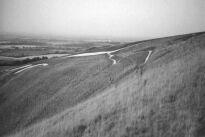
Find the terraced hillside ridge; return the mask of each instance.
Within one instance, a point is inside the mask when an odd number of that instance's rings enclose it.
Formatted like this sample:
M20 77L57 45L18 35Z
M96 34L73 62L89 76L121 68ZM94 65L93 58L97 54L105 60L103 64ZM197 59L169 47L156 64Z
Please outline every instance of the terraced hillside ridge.
M205 45L205 33L190 34L163 38L131 43L113 47L107 51L97 51L104 53L90 56L83 53L75 55L38 61L31 64L26 64L15 68L5 67L1 69L0 80L0 136L11 137L139 137L201 137L205 136ZM37 64L47 64L45 66Z

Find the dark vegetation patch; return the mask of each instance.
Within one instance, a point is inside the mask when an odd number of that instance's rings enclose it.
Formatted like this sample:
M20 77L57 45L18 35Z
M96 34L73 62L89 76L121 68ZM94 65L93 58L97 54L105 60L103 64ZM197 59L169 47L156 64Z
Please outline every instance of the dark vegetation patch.
M6 98L4 94L0 92L0 107L1 105L1 104L5 102L6 100Z
M36 62L36 61L48 59L49 58L44 56L42 57L27 58L22 60L14 60L16 59L12 60L0 60L0 66L16 66L26 64L32 62Z
M69 135L69 137L82 137L84 132L85 132L85 131L87 127L87 126L82 124L82 125L75 126L72 130L73 131L69 133L68 131L67 135Z

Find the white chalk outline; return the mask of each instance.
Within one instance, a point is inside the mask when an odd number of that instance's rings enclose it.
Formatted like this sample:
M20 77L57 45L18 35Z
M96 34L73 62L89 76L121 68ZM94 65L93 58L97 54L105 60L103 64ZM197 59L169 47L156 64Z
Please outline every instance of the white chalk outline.
M45 63L41 63L43 64L38 64L26 67L22 69L17 71L17 72L14 73L17 74L21 72L30 68L36 67L39 66L47 66L49 64Z

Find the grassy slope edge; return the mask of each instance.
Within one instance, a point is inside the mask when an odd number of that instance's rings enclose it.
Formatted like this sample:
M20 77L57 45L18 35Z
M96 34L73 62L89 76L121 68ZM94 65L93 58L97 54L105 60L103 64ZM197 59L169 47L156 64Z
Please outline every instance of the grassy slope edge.
M34 125L9 137L63 137L67 136L72 137L125 137L133 137L137 136L142 137L188 137L200 137L205 136L205 102L204 98L205 94L205 63L204 36L199 38L188 40L184 43L174 45L175 49L171 52L165 52L158 58L153 54L151 59L144 67L144 71L142 75L134 71L125 79L105 90L96 96L72 107L61 113Z

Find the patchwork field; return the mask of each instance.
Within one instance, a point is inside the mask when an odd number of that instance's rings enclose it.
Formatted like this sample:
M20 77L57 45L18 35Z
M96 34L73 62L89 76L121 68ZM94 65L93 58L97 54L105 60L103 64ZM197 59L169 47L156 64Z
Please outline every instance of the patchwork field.
M17 137L114 137L200 137L205 136L205 103L204 99L205 93L205 33L190 34L129 43L97 43L84 45L81 43L79 47L72 43L61 48L57 46L51 46L43 52L42 48L46 45L42 43L38 52L36 52L36 47L28 47L28 52L21 47L17 49L9 49L5 45L12 45L4 42L4 46L1 50L0 55L10 57L21 57L21 49L24 57L57 53L52 50L60 50L57 54L67 54L69 55L53 58L47 58L18 63L14 63L6 64L5 58L0 70L0 136ZM78 47L75 51L72 47ZM22 43L27 44L24 40Z

